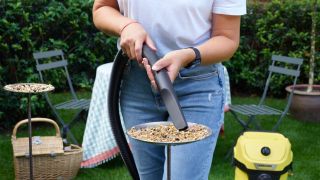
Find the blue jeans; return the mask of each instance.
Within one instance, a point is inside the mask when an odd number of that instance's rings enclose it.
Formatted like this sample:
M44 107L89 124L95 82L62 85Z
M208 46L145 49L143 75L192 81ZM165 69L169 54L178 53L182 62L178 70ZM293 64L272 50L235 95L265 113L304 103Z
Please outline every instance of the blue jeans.
M180 70L178 76L174 82L174 88L178 97L180 104L187 121L197 123L203 124L211 128L213 132L212 136L204 140L184 145L172 146L171 151L171 179L176 180L204 180L208 178L212 161L213 154L220 128L223 122L224 88L224 79L223 68L221 64L206 66L198 66ZM136 61L130 61L124 73L121 93L120 97L121 109L126 129L136 125L149 122L162 121L171 121L169 116L158 92L152 90L150 83L145 70L137 65ZM138 141L130 138L131 147L141 180L159 180L166 179L166 161L165 146L150 144Z

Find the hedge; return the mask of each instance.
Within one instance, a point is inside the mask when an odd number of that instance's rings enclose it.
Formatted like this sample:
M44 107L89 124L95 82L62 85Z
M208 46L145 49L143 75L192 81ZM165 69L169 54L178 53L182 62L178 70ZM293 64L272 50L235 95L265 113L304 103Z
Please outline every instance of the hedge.
M35 68L35 62L31 53L46 50L59 49L63 50L69 63L68 67L74 84L77 89L82 89L91 90L94 81L95 73L97 66L112 60L116 49L116 39L105 35L96 29L93 25L91 12L93 1L83 0L25 0L21 1L0 1L0 55L1 59L0 66L0 88L7 84L19 82L39 82L38 73ZM21 95L10 93L0 90L0 127L8 128L18 120L27 117L25 112L26 102L26 98ZM33 114L47 117L50 111L42 95L32 95ZM66 84L61 71L49 71L46 78L57 88L56 92L65 90Z
M244 94L255 94L260 95L264 87L268 66L270 62L272 54L303 58L304 61L298 83L308 83L308 74L310 53L311 13L312 9L310 0L302 0L298 1L290 0L283 1L275 0L269 3L260 3L258 2L250 4L247 9L247 15L243 16L241 21L241 40L240 47L231 60L225 63L230 75L231 87L233 93ZM283 98L286 94L284 88L292 82L290 78L276 78L272 81L276 84L270 91L271 95ZM320 82L320 67L319 44L320 36L319 32L320 18L320 13L317 13L317 23L316 50L318 53L316 56L316 64L315 75L315 84Z
M32 52L55 49L63 49L69 63L69 70L74 84L77 89L91 90L94 81L96 68L101 64L111 61L116 51L116 39L105 35L97 30L93 25L91 12L93 1L83 0L43 0L35 1L28 0L24 1L0 1L0 55L1 59L0 66L0 88L7 84L19 82L40 82L35 67L35 61L32 57ZM249 3L247 9L247 15L242 17L241 30L241 43L239 49L230 61L223 63L227 66L230 76L232 92L244 94L260 94L263 88L263 81L266 76L266 71L272 54L305 58L305 62L302 68L302 73L299 81L307 83L307 71L309 67L308 60L310 56L311 3L307 1L276 1L268 3ZM0 128L8 129L19 120L26 117L26 97L0 90ZM32 109L34 115L47 117L50 111L42 95L32 95ZM61 72L56 71L49 74L52 84L60 91L66 90L66 81L63 80ZM271 91L274 96L285 96L284 87L289 84L289 79L276 79L276 87ZM320 83L319 69L315 70L315 83ZM319 43L320 37L318 32L316 42L317 52L319 52ZM316 58L318 68L320 64L318 54ZM319 20L316 28L319 28Z

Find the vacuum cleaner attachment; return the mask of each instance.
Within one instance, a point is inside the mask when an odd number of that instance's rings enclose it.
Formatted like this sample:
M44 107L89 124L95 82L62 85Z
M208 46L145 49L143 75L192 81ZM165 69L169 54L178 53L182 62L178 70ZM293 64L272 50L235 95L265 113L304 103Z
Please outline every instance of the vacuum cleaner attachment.
M169 114L169 115L172 119L174 126L179 130L184 130L188 128L188 125L182 112L181 108L174 90L170 79L166 70L167 69L163 69L159 71L153 71L153 72L157 86L163 101ZM152 67L157 61L159 59L153 50L146 45L144 45L143 48L143 57L147 58L149 62L149 63Z

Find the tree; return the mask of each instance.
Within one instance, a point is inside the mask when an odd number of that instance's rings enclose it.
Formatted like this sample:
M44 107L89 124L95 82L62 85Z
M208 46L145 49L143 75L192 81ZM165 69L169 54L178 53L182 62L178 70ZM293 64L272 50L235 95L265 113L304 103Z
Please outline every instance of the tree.
M314 81L314 77L315 61L315 50L316 32L316 16L317 4L317 0L314 0L313 3L313 10L311 14L312 19L311 36L311 42L310 59L309 74L308 87L307 92L312 92L313 88Z

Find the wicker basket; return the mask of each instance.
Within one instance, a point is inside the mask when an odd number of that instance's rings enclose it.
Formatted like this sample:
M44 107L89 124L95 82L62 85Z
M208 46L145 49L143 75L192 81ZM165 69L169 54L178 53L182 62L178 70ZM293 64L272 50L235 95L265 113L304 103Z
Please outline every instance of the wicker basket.
M60 135L60 131L58 126L53 120L45 118L32 118L31 121L34 122L45 122L50 123L55 126L56 132L56 136L43 136L33 137L32 141L33 147L32 146L33 162L33 173L34 179L43 179L47 180L51 179L60 180L71 179L75 177L80 167L82 159L82 150L79 146L73 145L71 151L65 152L63 150L63 146L62 139ZM16 135L18 127L28 122L28 120L23 120L17 123L13 131L12 141L14 156L15 178L21 180L25 180L29 179L29 160L28 156L29 150L29 142L27 137L17 138Z

